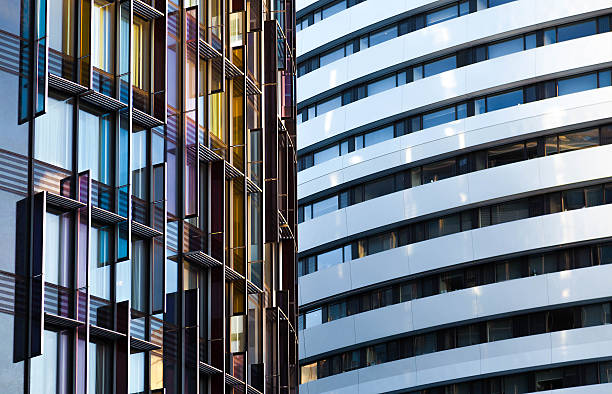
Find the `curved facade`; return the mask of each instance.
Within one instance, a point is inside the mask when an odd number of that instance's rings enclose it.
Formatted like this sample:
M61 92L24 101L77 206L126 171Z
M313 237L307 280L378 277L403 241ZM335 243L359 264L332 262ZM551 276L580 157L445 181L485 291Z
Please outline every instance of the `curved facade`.
M394 0L382 2L375 0L297 0L297 27L299 317L300 391L304 393L523 393L543 391L558 393L604 393L612 388L612 290L605 279L612 271L612 167L612 1L470 0L466 1Z

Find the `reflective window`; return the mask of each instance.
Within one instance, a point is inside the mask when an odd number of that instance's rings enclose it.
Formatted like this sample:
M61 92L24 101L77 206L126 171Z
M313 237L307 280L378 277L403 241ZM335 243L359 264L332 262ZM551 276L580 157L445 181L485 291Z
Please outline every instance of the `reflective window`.
M379 93L393 88L396 86L396 82L395 75L391 76L368 84L367 93L368 91L368 97Z
M558 138L559 142L559 152L563 152L591 147L599 145L599 129L595 128L593 129L560 135Z
M515 144L507 145L497 148L492 148L487 151L488 155L488 166L489 168L508 164L524 160L525 159L524 150L524 144L520 143L521 144Z
M508 202L496 205L491 208L491 224L497 224L523 219L529 217L529 207L528 200L524 199L523 200L513 201Z
M424 65L424 73L425 77L427 77L441 73L446 71L451 70L456 68L456 56L451 56L434 62L428 63Z
M435 126L454 121L455 119L455 107L451 107L449 108L443 109L432 113L424 114L422 118L423 125L423 129Z
M312 204L312 218L317 217L325 214L331 212L338 210L338 196L333 196L321 201L316 202Z
M397 26L393 26L370 34L369 39L369 46L373 46L391 39L397 37L398 33Z
M339 108L342 104L341 96L337 96L337 97L332 98L317 104L316 109L316 116L319 116L325 113L333 110ZM310 115L309 118L310 120Z
M393 126L388 126L388 127L381 129L365 134L364 139L365 137L365 147L369 146L394 138L394 131Z
M491 59L513 53L523 51L523 37L514 39L494 44L488 46L488 55L489 59Z
M374 181L368 183L364 185L364 199L365 201L385 195L392 193L395 190L394 185L394 176L387 176Z
M590 21L573 24L560 27L557 30L557 41L561 42L586 36L593 35L597 33L597 24L595 20L590 20Z
M493 7L511 2L515 0L488 0L489 2L488 6L491 7Z
M146 374L145 369L145 352L130 354L129 365L130 372L129 381L129 394L139 394L145 392L145 378Z
M322 311L320 308L307 312L306 315L306 328L309 328L322 324Z
M72 155L73 115L73 106L72 99L66 99L50 94L48 99L47 112L45 115L36 118L35 123L35 129L34 156L36 159L62 168L68 170L72 170Z
M423 182L424 184L448 178L456 175L456 163L454 159L447 160L425 165L423 165L422 170Z
M106 394L112 391L112 385L111 381L113 360L112 359L112 351L109 345L102 342L89 342L89 361L88 370L89 394Z
M79 172L89 169L93 180L110 185L112 181L113 168L111 155L114 150L112 143L114 137L113 133L114 127L112 116L108 114L97 116L99 115L87 111L79 110L78 167Z
M517 90L501 94L487 97L487 112L495 111L496 110L511 107L523 103L523 93L522 89Z
M324 150L320 151L314 153L314 165L317 165L332 159L339 156L339 151L338 146L334 145Z
M597 76L596 72L591 74L583 75L582 76L559 80L558 85L558 95L560 96L564 95L583 91L597 88Z
M458 12L457 5L454 5L443 9L428 13L426 16L426 22L427 26L439 23L454 18L458 16Z
M492 321L487 323L488 342L491 342L508 339L512 338L512 319L504 319L502 320Z
M132 134L132 150L131 154L132 180L132 194L137 197L144 200L148 199L148 173L147 169L148 161L147 159L148 155L148 135L147 130L136 130L136 128Z
M322 10L322 19L328 18L329 17L333 15L346 9L346 0L340 0L331 5L326 6Z
M344 47L340 47L324 54L320 56L320 67L322 67L344 57Z
M342 248L338 248L324 253L322 253L317 256L317 269L322 270L335 265L343 263L343 252Z
M114 3L110 3L100 0L94 0L92 23L92 65L95 67L108 73L114 73L114 65L115 25L115 20L116 16L114 10Z

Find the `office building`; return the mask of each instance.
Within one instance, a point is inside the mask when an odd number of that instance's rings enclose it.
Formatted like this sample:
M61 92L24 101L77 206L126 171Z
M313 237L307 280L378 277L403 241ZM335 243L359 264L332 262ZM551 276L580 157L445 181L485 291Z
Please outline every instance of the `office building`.
M552 393L612 393L611 295L607 278L612 274L612 98L611 75L612 60L611 1L529 0L384 0L297 0L297 61L299 308L298 326L301 393L513 394L544 391Z
M0 2L0 247L3 251L0 266L0 391L8 393L62 393L95 394L128 393L295 393L297 382L296 204L294 6L291 0L13 0Z

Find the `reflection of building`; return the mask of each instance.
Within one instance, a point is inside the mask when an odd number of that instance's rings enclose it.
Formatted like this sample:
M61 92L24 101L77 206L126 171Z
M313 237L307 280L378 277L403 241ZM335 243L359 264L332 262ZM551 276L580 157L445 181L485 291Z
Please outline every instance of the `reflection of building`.
M612 204L612 162L611 1L462 0L384 1L305 0L297 2L299 287L300 391L311 393L521 393L557 389L561 392L600 393L612 391L610 288L606 280L612 273Z
M18 0L0 4L0 219L0 246L3 252L0 264L0 391L14 393L295 393L297 381L295 196L294 1L231 0L181 0Z

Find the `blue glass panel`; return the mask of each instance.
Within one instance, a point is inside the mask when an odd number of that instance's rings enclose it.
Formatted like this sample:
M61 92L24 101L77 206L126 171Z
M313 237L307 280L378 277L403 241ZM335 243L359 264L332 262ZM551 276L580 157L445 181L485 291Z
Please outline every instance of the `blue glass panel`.
M453 5L453 6L432 12L427 14L426 18L426 22L427 26L443 22L444 21L458 17L458 9L457 5Z
M364 139L365 137L365 145L366 147L388 140L392 139L394 136L394 131L393 126L388 126L388 127L381 129L365 134Z
M373 46L391 39L397 37L398 33L398 29L396 25L370 34L369 41L369 46Z
M489 59L491 59L513 53L523 51L523 37L510 40L490 45L489 45L488 49L488 53Z
M339 156L339 149L337 145L334 145L334 146L327 148L324 150L315 153L314 156L314 165L318 165L319 164L327 161Z
M423 129L424 129L453 121L455 120L455 107L451 107L431 113L423 115Z
M517 105L523 103L523 93L522 89L493 96L487 97L487 112L489 112Z
M320 56L320 67L322 67L344 57L344 47L341 47L326 53Z
M424 65L424 71L425 77L427 77L441 73L456 68L456 56L446 58L430 63Z
M599 77L599 85L597 85L601 88L602 87L612 86L611 76L611 72L612 71L608 70L607 71L603 71L598 73Z
M562 42L568 40L596 34L597 32L597 24L595 20L559 27L557 30L557 38L558 42Z
M558 83L558 95L560 96L564 95L583 91L597 88L597 73L589 74L577 77L561 80Z
M342 104L341 96L338 96L317 104L316 111L316 115L319 116L325 113L333 110L339 108Z
M342 247L334 250L317 255L317 264L318 270L322 270L329 267L339 264L343 262L343 258Z
M368 84L368 97L376 94L390 89L396 87L396 79L395 75Z

